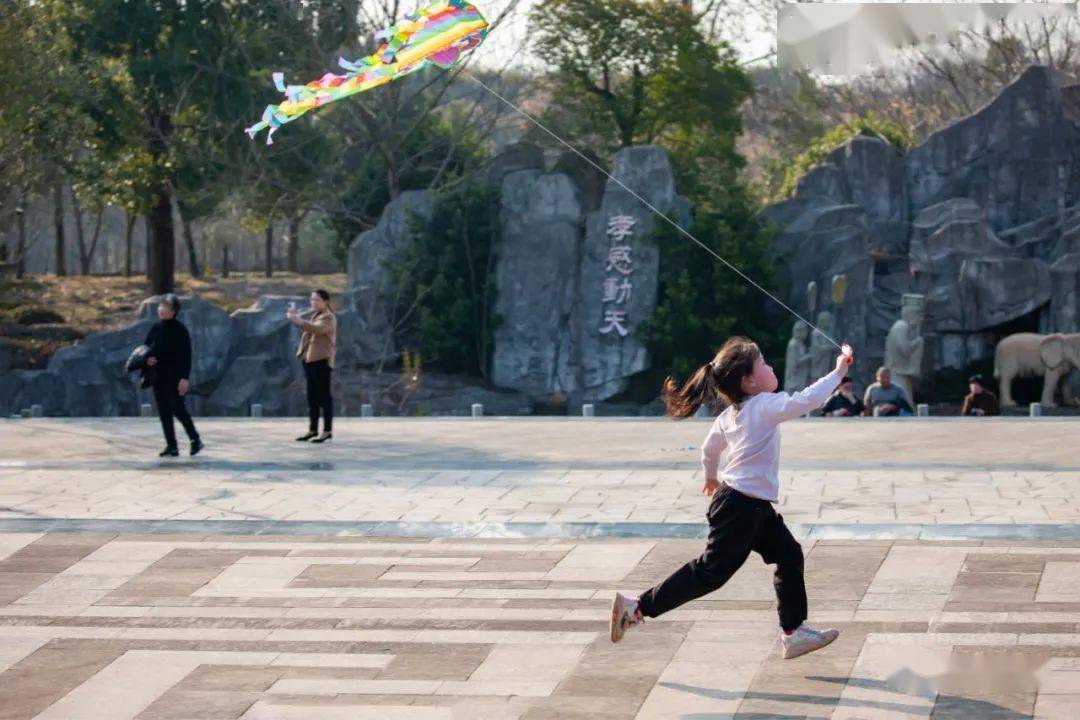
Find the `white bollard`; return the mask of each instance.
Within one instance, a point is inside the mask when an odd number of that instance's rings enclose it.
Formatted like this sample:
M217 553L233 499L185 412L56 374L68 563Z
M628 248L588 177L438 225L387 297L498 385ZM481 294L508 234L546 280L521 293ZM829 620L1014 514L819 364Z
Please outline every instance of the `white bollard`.
M361 417L374 417L374 409L372 404L368 403L361 404Z
M260 418L263 417L263 405L259 403L253 403L250 407L250 413L251 417L256 417Z
M473 403L471 407L471 413L472 417L482 417L484 413L483 410L483 403Z
M140 406L140 417L153 417L153 406L149 403L142 403Z
M930 417L930 411L929 404L921 403L917 405L917 417Z
M595 408L594 404L582 404L582 417L595 417Z
M1032 402L1029 407L1029 417L1039 417L1043 415L1043 408L1040 402Z
M31 407L31 416L35 418L43 418L43 406L40 404L33 404Z

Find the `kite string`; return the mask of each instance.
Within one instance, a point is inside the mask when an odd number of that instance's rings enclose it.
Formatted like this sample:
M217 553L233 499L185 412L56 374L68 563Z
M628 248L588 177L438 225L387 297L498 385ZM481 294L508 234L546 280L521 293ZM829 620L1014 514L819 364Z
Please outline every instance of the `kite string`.
M721 256L672 219L641 196L543 124L537 119L519 107L482 81L471 72L463 71L467 76L505 104L563 145L620 187L677 230L725 265L743 279L811 328L839 349L842 347L838 342L755 281L734 265Z

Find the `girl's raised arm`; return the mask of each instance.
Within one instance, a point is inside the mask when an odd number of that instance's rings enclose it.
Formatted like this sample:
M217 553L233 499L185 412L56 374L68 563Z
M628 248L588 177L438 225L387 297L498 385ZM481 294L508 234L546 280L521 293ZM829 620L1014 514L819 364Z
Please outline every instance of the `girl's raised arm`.
M766 416L778 423L799 417L823 405L836 389L847 372L848 364L848 357L842 354L837 357L837 364L835 369L808 387L794 394L780 393L773 393L764 398L764 412Z

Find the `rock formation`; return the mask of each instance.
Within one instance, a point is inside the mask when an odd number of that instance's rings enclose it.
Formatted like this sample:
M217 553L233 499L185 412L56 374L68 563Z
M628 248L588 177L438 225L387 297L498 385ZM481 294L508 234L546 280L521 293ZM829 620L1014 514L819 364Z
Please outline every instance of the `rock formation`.
M974 364L990 362L997 340L1015 330L1075 332L1080 242L1080 149L1080 85L1060 88L1050 68L1032 65L978 112L935 133L905 156L880 138L858 136L832 152L800 181L792 198L763 209L760 217L782 229L773 245L784 300L794 307L806 306L805 290L811 280L824 287L837 272L848 275L848 289L843 311L836 314L835 338L851 341L860 357L856 378L865 382L884 358L886 336L901 312L901 297L908 292L926 295L925 339L928 371L965 371Z
M648 368L648 358L639 330L657 302L659 253L650 231L657 220L640 202L609 180L600 196L596 193L598 178L586 163L563 158L555 166L566 171L546 173L539 168L522 169L504 176L501 197L501 238L497 271L499 294L497 310L503 322L496 334L493 375L496 385L537 395L570 397L572 404L605 400L621 393L630 377ZM677 194L668 154L658 147L645 146L623 149L614 156L613 175L658 208L687 220L689 204Z

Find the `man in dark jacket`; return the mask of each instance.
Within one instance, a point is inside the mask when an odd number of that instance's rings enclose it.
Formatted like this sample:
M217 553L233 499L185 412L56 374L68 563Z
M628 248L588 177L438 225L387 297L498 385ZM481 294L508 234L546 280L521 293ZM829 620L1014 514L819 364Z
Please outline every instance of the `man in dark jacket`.
M827 417L853 417L863 415L865 411L865 405L853 392L854 387L852 379L848 376L843 378L838 388L822 408L822 414Z
M984 378L980 375L974 375L969 380L969 386L970 394L965 397L961 414L965 416L993 416L1000 415L1000 406L996 395L985 387Z
M194 457L204 446L185 407L184 398L188 391L192 355L190 337L186 328L177 318L180 308L179 298L173 294L165 294L157 307L159 321L152 326L144 344L150 347L146 363L155 369L153 391L166 441L166 448L160 453L160 457L175 457L179 455L173 417L181 422L191 443L190 454Z

